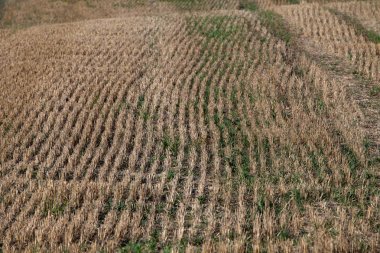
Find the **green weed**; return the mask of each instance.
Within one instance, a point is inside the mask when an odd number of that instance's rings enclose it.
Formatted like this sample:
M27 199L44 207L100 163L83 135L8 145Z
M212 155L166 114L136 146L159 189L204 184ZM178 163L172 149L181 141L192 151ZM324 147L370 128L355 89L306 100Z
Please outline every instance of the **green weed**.
M265 195L261 195L258 200L256 205L256 209L259 214L263 214L266 206L265 203Z
M138 98L137 107L138 110L142 108L144 103L145 99L144 95L140 95Z
M202 205L206 203L207 199L208 198L204 195L200 196L198 198L199 203Z
M213 17L201 18L193 18L189 19L190 22L188 31L192 34L195 32L203 36L209 40L214 39L221 41L229 40L242 28L237 25L232 25L226 26L233 18L228 16L211 16ZM208 41L206 41L204 48L207 48Z
M239 4L238 9L243 10L253 11L257 11L258 9L258 7L256 3L245 0L241 0Z
M277 238L279 238L281 240L286 240L291 238L291 234L290 230L286 229L284 229L280 230L277 234Z
M376 96L380 94L380 86L375 86L371 88L370 93L371 96Z
M172 206L169 211L169 216L173 218L174 218L176 214L179 207L180 202L182 201L182 197L181 195L177 195L173 203L172 202Z
M167 176L167 178L170 182L173 178L174 180L175 174L174 170L169 170Z
M349 165L349 167L352 173L355 173L359 167L360 165L359 159L357 157L355 153L349 146L345 144L341 144L341 146L340 147L342 152L346 157L348 161Z
M117 212L120 212L126 209L126 205L125 201L120 201L116 204L115 208Z
M315 100L315 111L319 114L321 114L325 112L326 110L326 106L324 101L322 97L320 96L318 96Z
M64 212L67 204L66 202L62 202L52 199L47 199L44 203L42 212L44 216L48 216L46 215L50 214L54 216L59 216L63 215Z
M292 34L288 27L290 27L286 23L282 16L270 10L260 10L255 3L246 1L240 2L239 8L251 11L258 12L259 18L263 25L269 29L276 37L286 42L287 45L293 42ZM288 0L292 4L299 3L299 0ZM263 42L267 39L266 38L262 38Z

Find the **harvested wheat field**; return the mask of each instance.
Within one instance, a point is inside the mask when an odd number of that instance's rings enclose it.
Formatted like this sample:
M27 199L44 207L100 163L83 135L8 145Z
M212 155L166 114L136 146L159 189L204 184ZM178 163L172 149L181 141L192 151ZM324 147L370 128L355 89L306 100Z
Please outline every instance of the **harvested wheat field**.
M380 5L378 1L282 0L107 0L87 1L0 0L0 252L380 252Z

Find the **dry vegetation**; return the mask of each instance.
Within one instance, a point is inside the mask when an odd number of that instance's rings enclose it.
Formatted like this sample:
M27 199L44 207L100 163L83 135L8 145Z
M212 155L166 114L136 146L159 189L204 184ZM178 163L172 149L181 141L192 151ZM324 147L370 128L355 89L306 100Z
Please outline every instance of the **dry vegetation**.
M379 37L380 29L380 2L376 1L370 2L361 1L357 2L337 3L332 3L328 5L337 10L348 15L352 19L356 19L370 30L374 30L374 31ZM380 39L377 40L380 41Z
M116 1L10 1L4 4L0 46L0 251L9 252L195 252L380 252L380 130L380 43L376 41L379 21L378 16L364 17L379 5L375 2L336 3L332 1L309 1L305 2L268 0L212 0ZM35 13L27 7L39 2ZM81 22L38 25L73 20ZM70 17L62 15L68 10L75 10ZM23 13L33 16L29 23Z

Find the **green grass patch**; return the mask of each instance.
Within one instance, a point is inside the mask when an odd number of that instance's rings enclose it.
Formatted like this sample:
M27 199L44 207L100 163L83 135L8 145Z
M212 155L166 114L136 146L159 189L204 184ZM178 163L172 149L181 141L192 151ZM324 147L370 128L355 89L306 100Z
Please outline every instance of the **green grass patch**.
M358 34L360 34L367 39L367 40L377 44L378 43L380 43L380 35L374 31L367 28L362 25L359 20L354 17L350 16L335 9L329 8L329 11L345 22L349 25L353 27Z
M349 146L345 144L341 144L341 149L342 153L346 156L349 166L350 169L353 174L356 172L360 165L359 159L357 157L355 153Z
M291 238L292 237L291 233L289 229L283 229L279 231L276 236L281 240L287 240Z
M264 26L270 30L273 35L289 44L293 41L292 34L289 29L289 25L285 21L282 16L270 10L260 10L257 5L253 2L242 0L239 5L239 9L257 12L259 19ZM299 0L289 0L289 3L293 3L295 4L299 3ZM262 39L265 40L265 38Z
M64 202L57 201L53 199L47 199L44 203L42 212L43 214L43 216L48 216L46 215L50 214L54 216L59 216L63 215L67 204Z
M164 150L169 150L171 154L175 157L178 155L180 145L180 141L178 136L174 137L169 136L168 134L164 134L164 135L161 141Z
M170 181L174 179L175 175L175 171L173 170L169 170L167 176L168 181Z
M144 95L140 95L138 98L137 107L138 110L142 108L143 105L145 100Z
M375 86L371 88L370 93L371 96L376 96L380 94L380 86Z
M204 18L200 17L193 17L188 19L188 30L190 35L199 34L207 38L206 47L209 41L210 40L215 39L221 41L230 40L237 32L241 30L241 27L238 25L234 25L231 21L235 18L228 16L223 16L213 16Z
M265 194L261 194L263 195L260 195L256 204L256 209L257 213L262 214L264 213L266 207L265 198L266 198Z
M149 241L139 242L134 242L128 243L124 245L115 252L122 253L133 253L152 252L156 252L157 250L157 242L154 240L147 240Z
M243 10L253 11L257 11L258 9L258 7L256 3L249 1L245 0L241 0L239 4L238 9Z
M126 201L121 201L117 202L115 206L115 210L118 212L121 212L127 208L127 206L125 202Z
M267 10L259 12L259 18L263 25L269 29L275 36L289 44L292 42L292 36L287 24L285 22L281 15L278 14L273 11Z
M1 21L4 14L4 9L6 1L7 0L0 0L0 21Z
M207 200L207 197L204 195L200 196L198 198L199 203L202 205L206 204Z
M304 200L299 189L293 189L292 192L292 197L295 202L297 206L300 211L304 211L304 209L303 200Z
M172 219L173 218L176 216L177 212L178 209L180 204L182 201L182 195L177 195L174 200L171 204L171 207L169 211L169 215Z
M377 157L373 158L368 161L368 165L371 166L375 166L380 165L380 157Z
M321 114L326 110L326 106L322 97L317 97L315 103L315 107L316 113L317 111L320 115Z

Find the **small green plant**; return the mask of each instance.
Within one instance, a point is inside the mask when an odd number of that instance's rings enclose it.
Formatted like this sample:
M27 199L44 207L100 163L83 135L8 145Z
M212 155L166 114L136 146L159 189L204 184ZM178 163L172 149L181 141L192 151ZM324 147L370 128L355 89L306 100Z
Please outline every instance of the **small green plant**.
M371 88L370 93L371 96L376 96L380 94L380 86L375 86Z
M177 156L179 151L180 143L179 137L175 137L172 141L171 148L170 147L171 154L175 157Z
M144 103L145 99L144 95L140 95L138 98L137 107L138 110L141 109Z
M365 137L363 141L363 145L366 153L368 153L369 150L373 144L368 137Z
M341 144L341 150L342 152L346 157L348 161L349 167L352 173L355 173L357 169L358 169L360 164L359 160L356 155L354 151L347 145L345 144Z
M171 138L168 134L164 134L164 135L161 141L163 146L164 151L165 150L169 150L171 154L175 157L177 156L179 151L180 145L180 141L178 136Z
M325 103L322 97L320 96L318 96L315 101L315 111L320 114L321 114L325 111L326 107Z
M293 189L292 192L292 197L296 204L299 210L303 211L304 209L303 202L303 198L299 189Z
M141 117L143 118L144 122L147 122L150 118L149 112L147 111L143 111L145 112L141 112Z
M258 200L256 206L257 204L257 211L259 214L263 214L265 209L265 196L261 195L263 196L260 196Z
M165 203L161 203L163 202L159 203L158 202L156 209L157 213L161 213L164 212L165 208Z
M239 4L238 9L243 10L253 11L257 11L258 9L258 5L257 7L256 3L245 0L241 0Z
M205 239L201 236L200 235L196 236L193 240L193 244L197 246L201 246L203 244L204 240Z
M207 197L204 195L202 195L198 197L198 200L201 205L205 204L207 200Z
M164 150L168 149L171 145L171 139L169 135L165 134L162 139L162 143Z
M302 67L296 66L295 66L293 70L292 70L294 74L300 77L304 77L305 76L305 72L304 69L300 68Z
M208 39L206 40L204 47L206 51L209 40L214 39L221 41L229 40L242 28L238 25L234 25L227 21L232 21L233 18L229 16L212 16L205 18L189 18L188 31L192 34L195 32L203 36ZM228 22L231 24L227 26Z
M172 247L170 246L165 246L163 250L163 253L171 253L172 251Z
M66 202L62 202L52 199L48 199L44 202L43 209L43 215L46 216L49 214L53 215L54 216L58 216L63 215L64 212L66 207Z
M170 217L174 218L176 214L180 203L182 199L182 196L181 195L177 195L173 203L172 202L172 207L170 209L169 213Z
M281 230L277 233L277 237L281 240L286 240L291 238L291 232L287 229L283 229Z
M111 198L109 198L104 205L104 211L107 213L112 209L113 205L113 199Z
M380 165L380 157L376 157L374 158L370 160L369 160L368 164L371 166Z
M248 95L250 104L253 106L255 105L256 100L255 96L251 91Z
M139 243L129 243L124 246L123 246L118 250L116 251L119 253L139 253L143 252L142 249L142 245Z
M170 182L173 178L174 180L175 174L174 170L169 170L167 176L167 178Z
M380 43L380 35L375 32L371 30L366 30L365 35L366 33L366 37L369 38L367 39L375 43Z
M124 201L120 201L116 204L115 208L117 212L120 212L126 209L126 203Z

